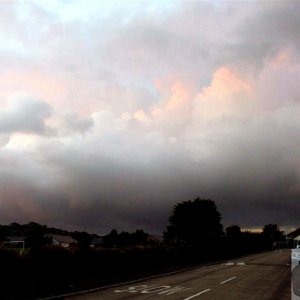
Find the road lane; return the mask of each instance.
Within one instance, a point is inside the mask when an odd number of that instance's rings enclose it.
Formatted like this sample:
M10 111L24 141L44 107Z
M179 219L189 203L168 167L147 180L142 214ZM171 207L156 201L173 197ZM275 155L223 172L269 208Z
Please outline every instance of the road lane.
M111 288L104 289L93 293L82 294L75 296L65 297L63 298L73 300L78 299L89 300L104 299L102 300L151 299L159 300L162 299L178 300L217 299L227 299L274 300L290 300L290 265L290 250L280 250L271 252L253 255L249 256L226 263L205 267L169 275Z

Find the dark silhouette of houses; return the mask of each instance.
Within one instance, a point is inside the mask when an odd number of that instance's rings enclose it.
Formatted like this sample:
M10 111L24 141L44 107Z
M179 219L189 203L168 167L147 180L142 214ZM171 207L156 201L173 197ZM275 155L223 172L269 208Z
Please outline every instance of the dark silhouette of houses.
M53 234L49 234L45 236L48 238L50 238L51 244L51 245L56 246L60 246L66 248L70 247L70 246L78 243L77 241L70 236L62 235Z
M298 228L293 231L287 234L286 236L289 247L294 248L296 248L298 243L300 240L300 228Z
M104 246L104 242L103 237L96 237L98 238L93 238L93 240L91 242L90 247L93 248L97 248L102 247Z
M147 244L152 245L162 245L164 242L163 237L159 235L151 235L149 234L147 238Z
M7 236L5 240L4 242L3 240L3 244L10 247L19 248L21 247L23 250L25 247L25 239L24 237L16 236Z

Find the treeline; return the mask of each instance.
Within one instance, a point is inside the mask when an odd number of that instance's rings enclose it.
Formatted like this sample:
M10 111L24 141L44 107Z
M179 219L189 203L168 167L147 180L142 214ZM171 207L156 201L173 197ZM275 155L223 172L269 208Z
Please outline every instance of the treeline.
M7 241L8 237L20 237L24 238L26 248L38 247L50 245L51 241L48 236L51 234L73 237L77 242L76 247L83 248L89 247L94 239L102 239L101 247L127 247L135 245L150 244L153 242L148 239L149 235L140 229L130 233L125 231L119 233L114 229L108 234L100 237L98 234L91 234L84 231L70 231L39 224L35 222L31 222L27 224L19 224L15 222L8 225L0 225L0 243Z
M263 227L260 232L256 232L242 231L238 225L234 225L230 226L224 231L221 221L222 217L216 206L215 202L209 199L202 199L198 198L192 201L186 201L176 204L169 219L169 225L164 233L165 242L169 245L178 246L199 246L211 250L214 246L219 244L223 251L228 251L229 253L240 254L247 252L264 250L274 248L278 242L285 241L285 237L278 224L268 224Z
M146 233L142 230L136 230L135 232L131 233L123 231L120 233L117 232L117 230L113 229L109 234L103 237L103 245L110 247L115 248L127 247L137 245L149 245L154 244L152 240L148 239L149 235L150 234Z
M167 246L200 246L204 248L211 248L211 246L219 242L227 244L231 244L233 248L251 247L255 243L257 248L272 247L278 242L282 241L286 238L277 224L266 224L259 233L247 232L242 231L238 225L229 226L225 231L221 222L222 218L214 201L207 199L202 199L198 198L192 201L184 201L175 205L169 219L169 224L166 229L160 242L164 242ZM85 232L71 231L50 227L33 222L21 225L15 222L8 225L0 225L0 243L6 240L8 236L13 236L24 237L26 243L26 247L36 247L49 245L50 241L47 235L52 234L68 236L72 237L78 242L78 246L82 248L90 246L93 239L102 238L102 247L110 247L114 248L127 247L138 245L146 245L151 244L151 236L140 228L131 233L123 231L119 233L114 228L109 234L102 236Z

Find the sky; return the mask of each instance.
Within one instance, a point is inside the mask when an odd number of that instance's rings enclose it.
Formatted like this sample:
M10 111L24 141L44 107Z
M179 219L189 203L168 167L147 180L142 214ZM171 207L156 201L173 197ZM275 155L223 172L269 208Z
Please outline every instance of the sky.
M161 234L168 224L168 219L175 204L200 197L214 200L221 214L224 227L235 224L245 228L256 228L273 222L285 228L299 227L300 200L300 20L299 15L300 1L147 1L37 0L33 1L0 1L0 224L36 222L71 230L82 230L102 234L108 233L112 229L131 231L142 229L150 233Z

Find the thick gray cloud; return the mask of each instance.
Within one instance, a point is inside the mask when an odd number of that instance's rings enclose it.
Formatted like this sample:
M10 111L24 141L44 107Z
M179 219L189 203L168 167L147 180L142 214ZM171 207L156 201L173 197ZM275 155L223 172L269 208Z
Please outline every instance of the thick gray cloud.
M299 47L300 35L297 29L299 26L299 19L297 15L297 11L299 7L299 3L292 1L288 1L284 3L276 3L268 2L261 5L250 3L245 5L249 6L250 12L237 28L234 32L232 41L224 47L224 53L228 54L228 59L235 63L239 62L244 65L247 63L257 67L261 68L267 59L271 59L280 50L286 47L293 47L297 49Z
M54 226L105 233L112 229L131 230L142 228L150 232L162 233L173 207L178 201L191 200L199 196L215 200L222 214L225 226L235 224L245 227L257 227L272 222L288 227L298 226L298 217L300 173L298 150L300 146L299 130L300 96L298 84L300 78L298 17L296 12L299 4L295 2L215 2L175 2L141 6L136 1L126 6L121 3L100 5L92 1L90 10L81 0L68 3L9 5L9 14L2 21L9 30L9 37L3 29L2 38L8 42L1 49L0 61L1 66L0 96L5 100L0 109L0 159L2 167L0 174L0 216L4 222L26 222L32 220ZM28 98L16 98L15 94L28 94Z
M93 125L93 120L90 118L81 118L77 115L73 114L69 114L62 117L61 116L62 124L60 124L60 128L64 129L68 132L78 132L83 134L84 133L90 129Z
M0 134L8 134L16 132L28 133L43 134L47 133L47 127L45 123L46 118L50 117L51 113L51 109L49 105L44 102L38 101L37 100L23 97L18 97L9 100L7 105L4 109L0 110Z

